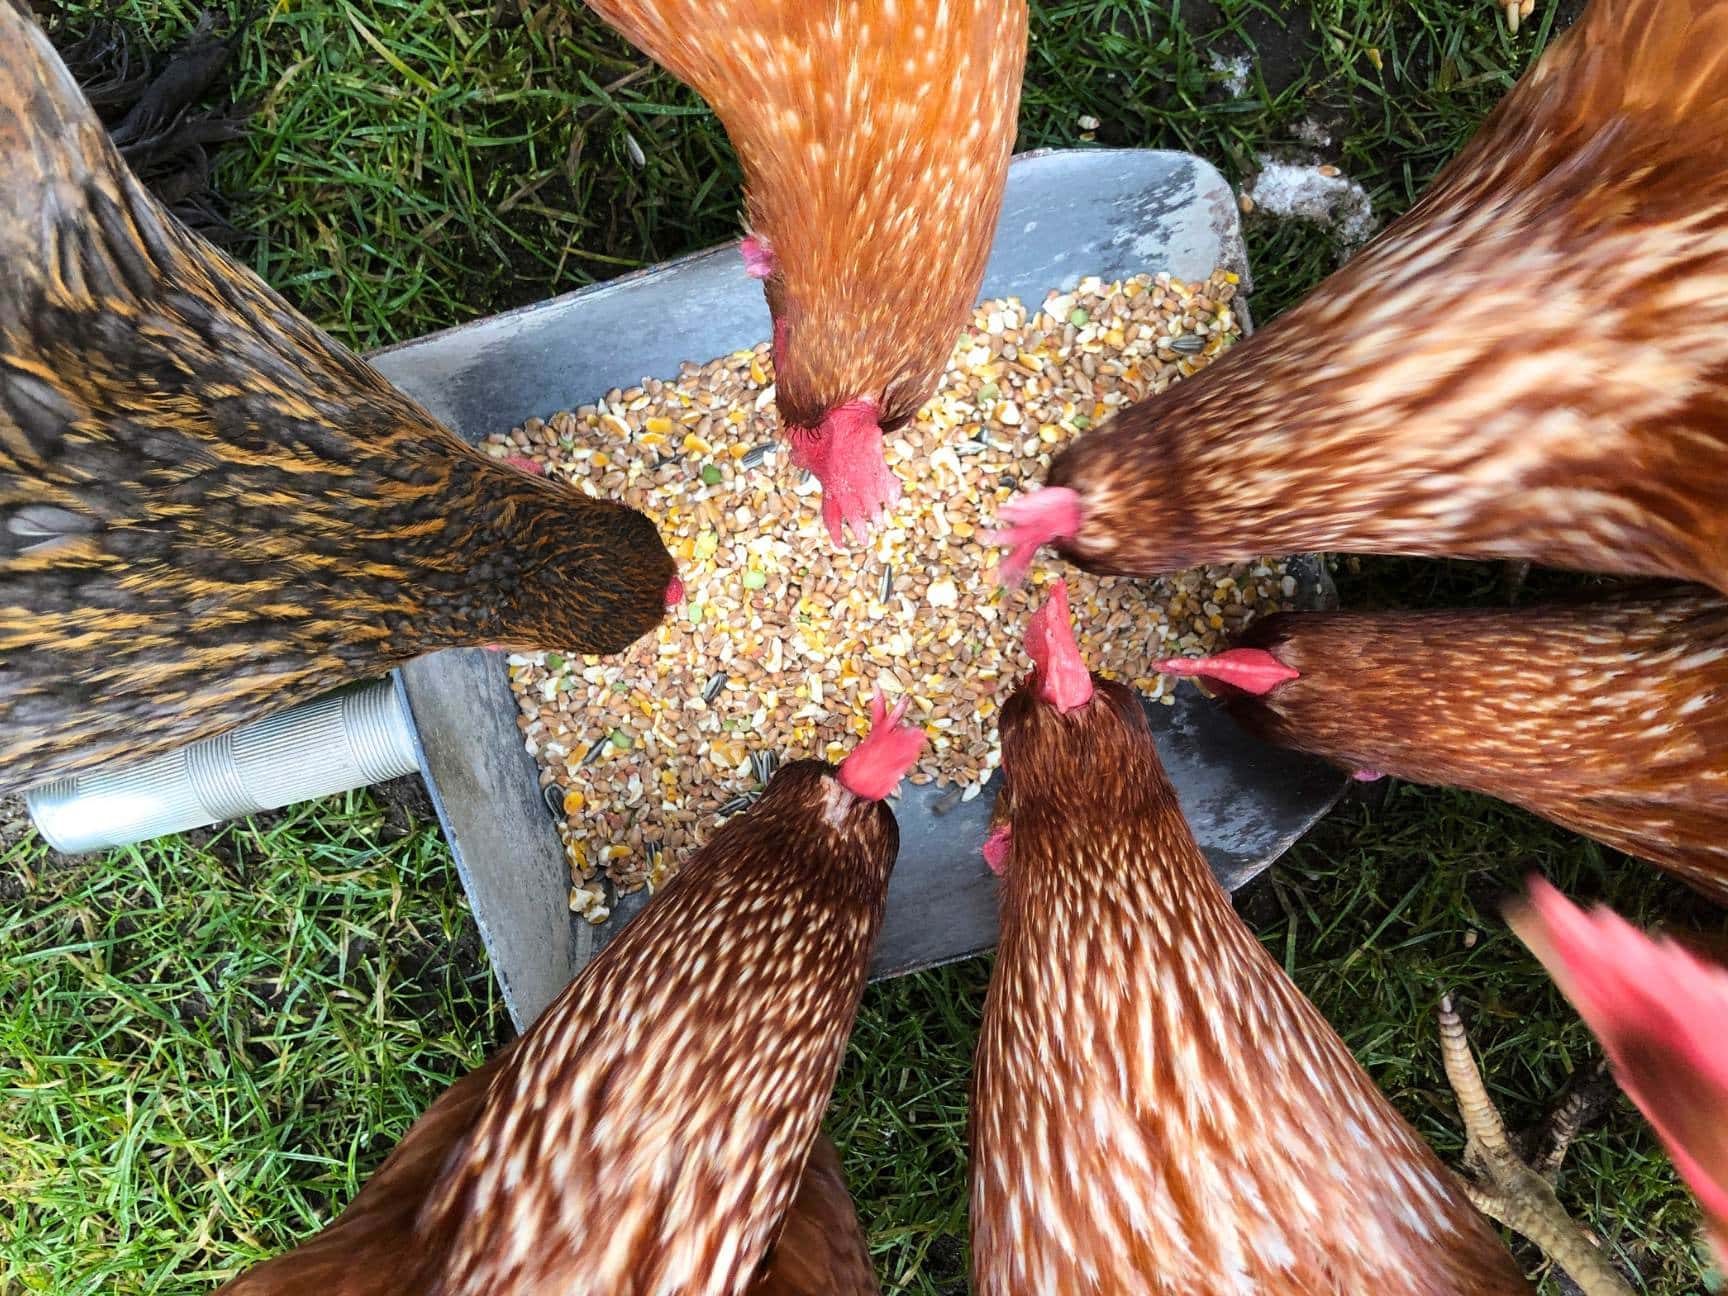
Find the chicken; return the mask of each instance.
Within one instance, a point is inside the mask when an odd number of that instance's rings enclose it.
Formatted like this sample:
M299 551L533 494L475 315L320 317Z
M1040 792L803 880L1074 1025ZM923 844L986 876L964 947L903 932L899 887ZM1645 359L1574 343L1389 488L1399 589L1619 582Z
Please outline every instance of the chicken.
M1028 633L1036 668L1002 710L1002 823L993 848L1002 858L1001 943L986 1001L974 1088L972 1194L974 1289L978 1296L1078 1296L1082 1293L1511 1293L1529 1290L1511 1257L1468 1202L1460 1185L1388 1103L1337 1036L1240 920L1201 856L1160 765L1139 698L1126 687L1088 675L1074 644L1061 583Z
M468 447L364 363L311 326L256 278L183 229L137 184L40 31L7 2L0 7L0 796L99 762L153 755L438 648L496 643L617 652L659 624L674 583L674 563L642 514L527 475Z
M1477 1175L1466 1183L1466 1192L1479 1210L1535 1243L1555 1264L1564 1269L1583 1296L1634 1296L1610 1258L1569 1218L1553 1187L1563 1159L1581 1124L1581 1108L1569 1098L1552 1116L1539 1142L1546 1146L1540 1168L1534 1168L1519 1157L1488 1094L1449 995L1440 1004L1439 1022L1442 1059L1467 1131L1465 1162Z
M1698 581L1728 593L1728 0L1593 0L1579 24L1549 48L1416 206L1301 304L1190 381L1130 408L1056 457L1043 490L1003 507L1004 576L1013 580L1044 541L1089 570L1141 575L1268 554L1335 551L1532 560L1553 566Z
M783 766L751 810L729 821L637 918L550 1005L521 1040L434 1103L341 1218L302 1248L255 1268L223 1289L227 1296L725 1296L747 1291L763 1296L860 1296L877 1291L834 1155L812 1148L861 996L899 840L893 815L883 803L915 759L925 736L876 702L874 730L837 768L811 759ZM756 1272L790 1207L794 1208L766 1274Z
M859 1222L836 1147L824 1136L818 1136L777 1240L764 1263L762 1275L747 1288L748 1296L879 1296L881 1290L868 1254L868 1241Z
M435 1186L448 1156L479 1117L496 1076L516 1064L520 1038L452 1086L429 1107L338 1219L314 1238L288 1254L257 1266L223 1288L219 1296L421 1296L435 1279L425 1268L407 1264L400 1272L387 1261L400 1249L415 1244L416 1217ZM777 1242L764 1260L762 1274L745 1289L747 1296L879 1296L879 1289L834 1144L818 1132Z
M1545 881L1535 879L1529 900L1509 914L1514 930L1534 952L1607 1049L1617 1079L1656 1130L1683 1178L1700 1202L1718 1267L1728 1273L1728 1053L1723 1048L1722 1025L1728 1021L1728 970L1706 963L1669 939L1651 940L1606 908L1585 914Z
M1281 614L1256 622L1223 655L1158 662L1165 671L1212 678L1227 710L1253 734L1367 774L1389 774L1417 782L1457 786L1492 795L1672 871L1719 902L1728 902L1728 601L1696 586L1639 590L1526 608Z
M747 271L762 280L774 323L775 394L794 463L821 479L824 521L837 545L848 526L858 538L900 491L883 458L883 437L909 422L933 392L977 297L1000 209L1015 132L1027 29L1026 0L946 0L940 7L881 0L588 0L598 15L705 98L723 123L744 170Z

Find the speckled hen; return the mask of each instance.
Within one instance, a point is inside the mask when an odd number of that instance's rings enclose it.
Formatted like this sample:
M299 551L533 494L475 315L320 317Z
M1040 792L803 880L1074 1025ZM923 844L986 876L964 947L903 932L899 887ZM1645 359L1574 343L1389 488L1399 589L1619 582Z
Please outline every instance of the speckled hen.
M974 1093L972 1195L974 1290L980 1296L1178 1293L1187 1296L1395 1292L1479 1296L1528 1290L1509 1254L1468 1202L1459 1184L1385 1100L1336 1034L1241 922L1202 858L1160 765L1140 701L1128 688L1089 676L1074 647L1060 588L1029 636L1037 668L1003 709L1002 938L985 1008Z
M823 517L837 545L848 525L857 537L900 492L883 459L882 436L909 422L932 393L977 295L996 223L1015 134L1027 30L1026 0L947 0L935 5L889 0L588 0L596 12L707 100L725 127L745 171L746 271L762 280L774 322L777 403L796 464L814 472L824 485Z
M1351 768L1488 793L1670 870L1719 901L1728 901L1728 601L1696 586L1635 591L1526 608L1281 614L1251 625L1230 651L1213 659L1176 659L1162 664L1176 672L1212 676L1225 706L1250 732Z
M1141 575L1274 553L1341 551L1531 560L1555 566L1700 581L1728 593L1728 0L1592 0L1582 20L1541 57L1419 203L1300 305L1190 381L1130 409L1056 458L1045 489L1004 509L1011 578L1046 540L1089 570Z
M539 480L470 449L364 363L311 326L255 277L179 226L135 181L40 31L0 0L0 795L96 763L146 755L218 731L437 648L498 642L616 652L659 623L674 568L651 523L637 512Z
M435 1103L340 1219L300 1249L253 1269L224 1290L230 1296L756 1296L873 1296L875 1283L832 1150L811 1151L861 996L899 839L894 817L885 804L925 739L877 703L873 732L837 767L808 759L782 767L754 808L725 824L653 901L546 1010L521 1040Z

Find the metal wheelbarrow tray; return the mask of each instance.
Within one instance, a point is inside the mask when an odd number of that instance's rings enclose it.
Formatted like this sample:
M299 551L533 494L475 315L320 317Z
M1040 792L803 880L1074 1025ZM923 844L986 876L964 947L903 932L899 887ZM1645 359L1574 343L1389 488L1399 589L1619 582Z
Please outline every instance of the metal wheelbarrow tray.
M771 333L760 285L745 275L736 247L724 247L390 349L372 357L378 368L469 441L592 401L598 394L754 344ZM624 897L600 929L569 914L567 860L516 723L518 712L501 655L465 650L441 652L408 665L399 674L417 735L422 769L512 1015L519 1026L531 1020L647 896ZM1234 195L1217 171L1191 155L1169 152L1088 150L1037 153L1015 160L982 293L988 298L1018 295L1031 306L1088 274L1111 278L1162 271L1197 280L1221 265L1247 276ZM1233 890L1263 870L1333 804L1344 776L1324 765L1253 741L1191 689L1181 689L1174 706L1149 708L1160 752L1201 846L1220 880ZM902 841L872 975L894 976L983 952L997 939L995 883L979 854L994 793L994 779L983 795L942 815L934 811L943 789L907 786L895 806ZM1298 562L1300 603L1318 607L1331 597L1319 562Z

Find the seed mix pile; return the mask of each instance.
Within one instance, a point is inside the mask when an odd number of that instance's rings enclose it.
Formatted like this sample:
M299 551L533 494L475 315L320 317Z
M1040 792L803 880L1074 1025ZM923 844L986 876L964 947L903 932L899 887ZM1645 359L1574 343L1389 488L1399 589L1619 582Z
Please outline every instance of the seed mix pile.
M979 306L927 408L885 448L904 495L864 547L836 549L820 521L818 484L792 466L780 443L767 344L682 370L492 439L491 454L533 458L553 476L641 509L656 522L679 567L686 597L656 634L608 660L553 651L509 658L521 729L552 802L561 806L573 878L572 908L597 922L608 916L599 872L624 891L658 884L719 820L748 806L782 757L841 758L867 729L871 695L908 695L931 740L910 781L950 786L957 800L975 797L999 761L996 712L1026 668L1023 627L1057 573L1035 567L1025 590L1003 591L993 580L999 551L980 541L1002 502L1040 482L1055 450L1117 409L1195 373L1237 338L1236 276L1220 271L1198 286L1160 275L1107 284L1092 277L1030 312L1014 297ZM1144 673L1156 657L1212 650L1257 613L1286 605L1296 585L1276 560L1136 581L1065 570L1080 648L1093 668L1170 703L1166 677Z

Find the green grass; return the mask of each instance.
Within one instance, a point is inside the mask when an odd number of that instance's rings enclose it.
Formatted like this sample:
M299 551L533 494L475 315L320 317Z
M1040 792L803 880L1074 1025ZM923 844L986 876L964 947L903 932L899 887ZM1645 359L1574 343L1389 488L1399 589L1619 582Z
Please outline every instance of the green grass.
M435 825L392 826L368 796L300 807L262 829L240 824L192 839L171 839L77 863L54 862L34 839L4 851L0 951L0 1290L49 1293L202 1292L234 1265L272 1253L330 1218L436 1091L481 1060L504 1026L474 930Z
M329 1219L432 1096L506 1032L449 859L433 827L395 825L371 798L357 795L273 820L65 864L27 838L0 852L0 1293L194 1293ZM733 235L738 172L721 133L688 93L650 69L574 5L536 0L300 0L272 7L244 44L244 88L260 102L249 139L228 152L221 175L238 223L258 236L242 255L310 315L355 346L375 346L596 281ZM1528 1126L1595 1053L1587 1034L1494 915L1497 898L1539 868L1576 895L1606 897L1637 920L1722 925L1656 873L1492 802L1444 791L1397 787L1343 807L1242 901L1248 918L1422 1132L1455 1157L1458 1130L1434 1046L1430 1010L1443 988L1457 991L1510 1123ZM1262 153L1298 148L1305 122L1333 137L1326 156L1365 186L1384 217L1404 208L1540 47L1552 17L1509 39L1485 0L1312 0L1283 7L1247 0L1153 6L1130 0L1036 2L1021 147L1078 144L1083 116L1097 117L1099 143L1192 148L1241 180ZM831 1114L888 1290L932 1296L965 1290L964 1139L968 1062L989 965L981 959L871 989ZM1576 1148L1562 1185L1567 1202L1637 1268L1648 1293L1698 1291L1693 1210L1636 1114L1621 1099ZM1292 303L1338 262L1326 232L1254 216L1247 221L1260 319ZM1347 600L1385 603L1493 598L1494 572L1469 564L1366 563L1342 576ZM1209 60L1255 47L1261 55L1249 98L1230 100ZM124 0L118 7L172 35L196 17L185 0Z

